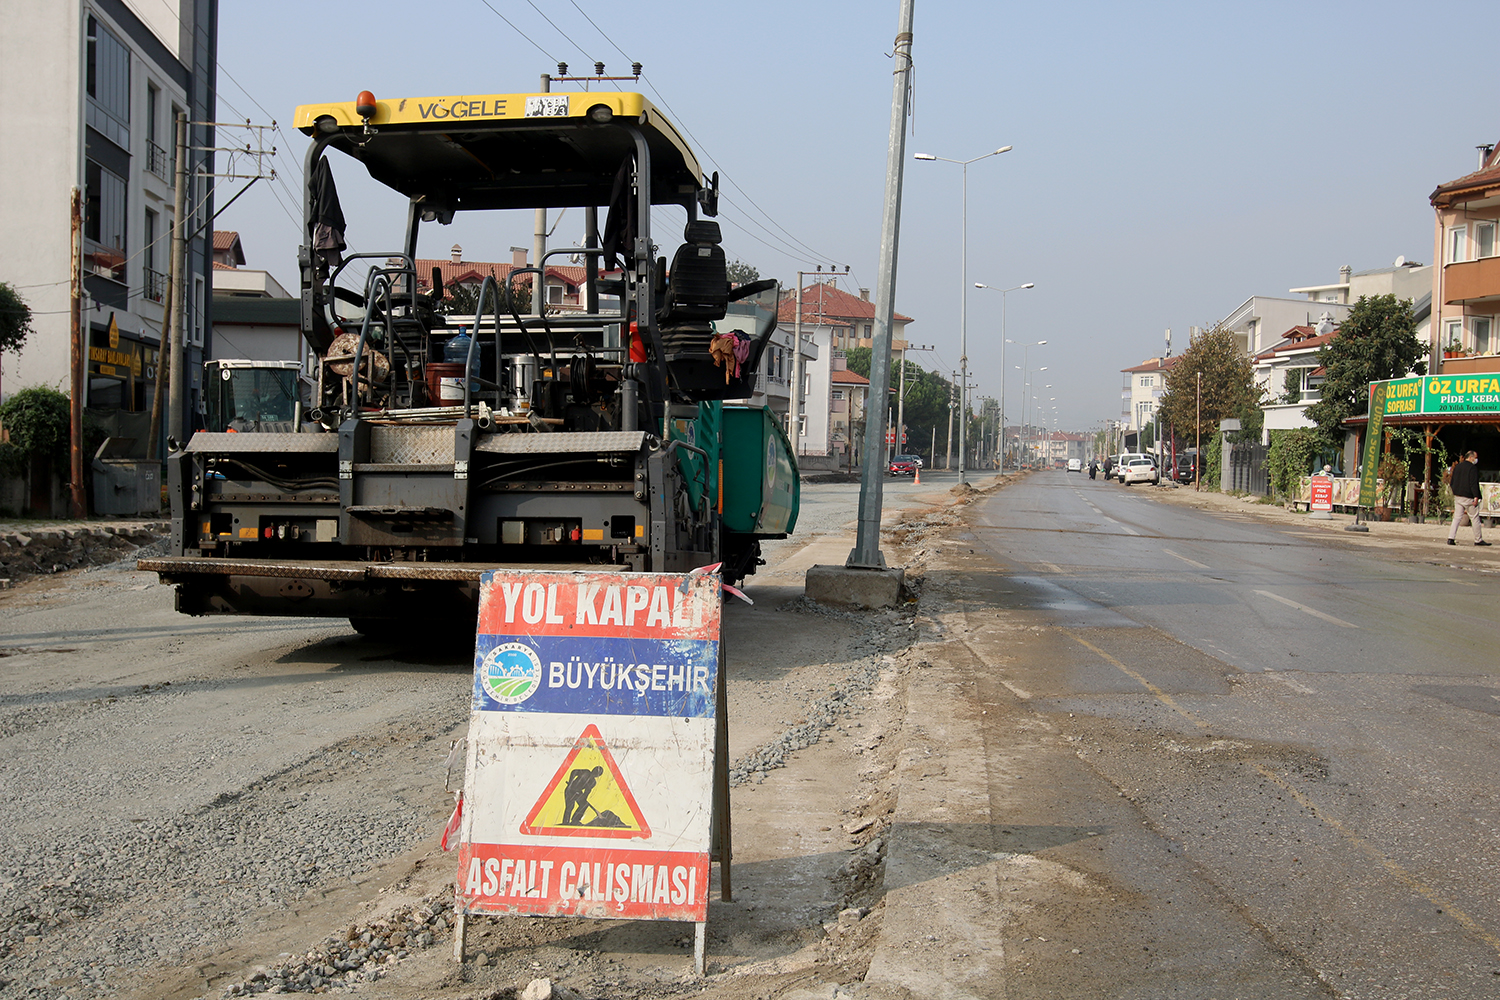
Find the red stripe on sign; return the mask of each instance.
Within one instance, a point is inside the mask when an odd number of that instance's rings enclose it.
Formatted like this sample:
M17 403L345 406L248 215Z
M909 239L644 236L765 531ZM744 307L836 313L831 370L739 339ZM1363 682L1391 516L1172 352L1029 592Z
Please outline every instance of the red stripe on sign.
M467 913L579 916L601 918L705 921L710 862L707 853L464 843L460 850L457 884L459 897Z
M722 579L716 575L589 573L514 573L496 571L486 574L482 581L478 632L489 635L625 637L672 639L717 639Z

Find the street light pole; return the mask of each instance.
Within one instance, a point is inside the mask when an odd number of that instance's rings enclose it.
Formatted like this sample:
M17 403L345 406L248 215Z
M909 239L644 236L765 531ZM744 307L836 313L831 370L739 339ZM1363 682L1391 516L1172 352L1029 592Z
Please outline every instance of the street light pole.
M1014 147L1008 145L968 160L957 160L924 153L914 154L917 160L950 162L961 165L962 206L961 233L960 365L960 390L959 411L960 415L959 484L966 484L966 473L967 383L966 305L968 284L966 266L967 238L967 165L983 159L1010 151Z
M1006 387L1005 344L1011 342L1006 339L1006 296L1009 291L1035 288L1035 284L1031 282L1005 289L997 289L993 286L976 282L975 287L1001 291L1002 297L1002 341L1000 358L1001 380L1001 392L999 418L998 448L1000 457L1000 468L1003 473L1005 455L1005 403Z

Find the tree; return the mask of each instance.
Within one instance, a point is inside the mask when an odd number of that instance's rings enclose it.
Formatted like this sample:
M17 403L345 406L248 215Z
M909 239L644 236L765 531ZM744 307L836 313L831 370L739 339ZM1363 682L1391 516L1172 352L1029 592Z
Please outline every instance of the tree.
M33 332L31 324L32 312L21 296L8 283L0 282L0 352L20 351L28 335Z
M481 283L467 282L444 287L445 296L438 304L437 311L444 315L460 317L467 316L472 319L476 311ZM510 294L514 297L515 311L524 316L531 311L531 289L529 285L517 282L512 285ZM508 315L511 306L507 301L507 284L497 278L497 297L486 296L485 316L492 316L498 299L501 315ZM495 276L492 268L490 275Z
M1418 339L1411 300L1399 300L1392 294L1377 296L1361 296L1340 326L1336 336L1319 350L1318 359L1326 373L1319 401L1307 407L1306 416L1316 424L1321 446L1330 449L1342 448L1344 440L1343 420L1366 413L1368 406L1368 387L1370 382L1426 374L1425 345Z
M1166 395L1160 400L1160 422L1172 425L1180 436L1190 440L1199 435L1206 439L1217 435L1221 418L1236 418L1259 425L1258 395L1249 359L1240 353L1233 331L1216 326L1198 337L1166 375ZM1201 372L1201 407L1198 377Z
M760 273L756 267L740 260L732 260L725 266L730 283L735 286L744 285L760 279Z

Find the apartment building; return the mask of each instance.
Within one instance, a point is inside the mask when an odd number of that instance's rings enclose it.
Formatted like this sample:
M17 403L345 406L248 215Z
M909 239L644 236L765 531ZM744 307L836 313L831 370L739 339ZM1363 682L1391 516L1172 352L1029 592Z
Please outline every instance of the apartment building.
M45 384L71 393L73 190L79 191L83 282L78 290L87 363L84 397L91 414L114 436L135 437L144 450L144 422L152 404L160 344L173 209L175 115L182 110L193 123L214 121L218 0L158 0L144 5L115 0L11 0L0 36L0 87L8 109L0 119L0 174L7 186L6 209L0 228L0 277L18 290L34 312L34 333L18 356L6 358L4 391ZM212 193L213 156L214 130L201 123L190 127L188 211L193 238L181 288L186 320L185 426L193 426L209 329Z

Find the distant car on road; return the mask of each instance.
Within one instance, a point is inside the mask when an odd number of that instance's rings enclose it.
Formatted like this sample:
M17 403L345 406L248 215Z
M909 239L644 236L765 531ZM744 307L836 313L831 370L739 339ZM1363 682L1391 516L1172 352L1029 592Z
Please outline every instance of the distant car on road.
M917 469L921 467L921 460L919 456L911 455L895 455L888 466L887 474L893 476L915 476Z
M1083 464L1081 459L1074 458L1067 461L1067 472L1083 472Z
M1143 455L1130 456L1122 467L1121 482L1127 485L1139 482L1149 482L1156 485L1160 480L1160 472L1152 459Z

